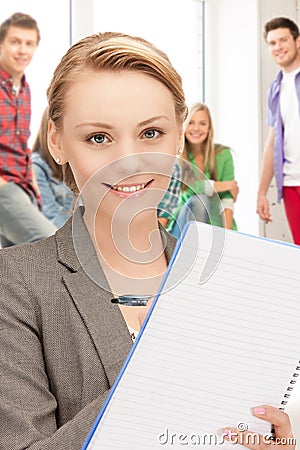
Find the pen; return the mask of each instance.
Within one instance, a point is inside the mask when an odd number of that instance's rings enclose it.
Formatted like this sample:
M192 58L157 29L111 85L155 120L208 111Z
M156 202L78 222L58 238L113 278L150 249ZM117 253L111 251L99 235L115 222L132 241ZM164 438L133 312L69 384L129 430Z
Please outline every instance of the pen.
M146 306L148 301L152 298L152 295L122 295L115 298L114 297L111 301L112 303L116 303L121 305L132 306Z

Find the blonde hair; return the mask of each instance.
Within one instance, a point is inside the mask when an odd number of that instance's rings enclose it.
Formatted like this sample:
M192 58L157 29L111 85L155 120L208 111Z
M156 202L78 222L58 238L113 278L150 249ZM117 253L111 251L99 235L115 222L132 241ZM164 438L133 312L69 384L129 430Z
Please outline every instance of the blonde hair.
M174 100L176 117L179 125L184 122L187 112L181 78L170 62L166 54L147 41L139 37L135 37L120 33L105 32L86 37L72 46L63 57L56 69L47 92L49 107L49 116L57 130L62 128L67 92L75 78L85 70L91 70L96 71L101 70L117 72L124 71L134 71L149 75L164 84L170 91ZM78 189L70 167L68 163L63 166L65 181L74 192L78 193Z
M47 139L48 119L48 108L46 108L43 113L38 133L32 147L32 152L38 152L42 158L49 166L51 170L53 177L59 181L63 181L63 171L61 166L57 164L51 155L49 151Z
M206 112L208 116L209 124L209 130L208 135L205 141L202 145L202 149L204 160L204 170L208 164L210 172L211 179L216 180L216 168L215 157L214 134L214 129L211 114L209 108L204 104L199 102L192 105L189 109L188 115L184 123L184 132L186 129L193 116L197 111L202 110ZM190 145L189 141L185 137L184 142L184 148L181 157L184 160L190 162L189 155L191 151ZM184 169L185 171L194 172L190 164L183 164ZM185 181L186 180L191 181L192 173L185 173L183 177ZM182 187L184 188L184 184Z

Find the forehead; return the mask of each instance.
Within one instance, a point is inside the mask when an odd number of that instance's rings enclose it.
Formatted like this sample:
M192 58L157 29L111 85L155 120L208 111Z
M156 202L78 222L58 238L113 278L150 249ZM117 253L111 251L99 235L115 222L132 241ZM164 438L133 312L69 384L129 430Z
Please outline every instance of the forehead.
M98 71L86 71L75 77L69 87L66 98L65 109L65 114L75 116L85 116L86 120L101 114L102 117L113 118L119 116L131 114L137 117L149 114L175 114L175 104L171 92L163 83L152 77L143 73L135 71L121 71L117 72L100 70Z
M267 42L271 42L271 41L280 39L285 37L289 37L293 38L293 37L289 29L287 28L277 28L277 29L269 31L267 35Z
M23 40L27 40L37 42L38 38L38 33L36 29L24 28L12 25L8 27L7 33L5 39L9 39L16 38Z
M209 119L207 112L204 110L198 110L194 112L191 117L191 120L203 120L208 121Z

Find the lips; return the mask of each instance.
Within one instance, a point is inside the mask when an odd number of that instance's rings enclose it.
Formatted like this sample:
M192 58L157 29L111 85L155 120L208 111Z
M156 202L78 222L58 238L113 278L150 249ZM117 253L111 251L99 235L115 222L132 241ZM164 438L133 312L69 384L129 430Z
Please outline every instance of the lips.
M129 193L131 192L135 192L145 188L145 184L138 184L140 185L122 186L112 186L112 189L121 192Z
M148 187L151 182L152 184L153 179L152 179L145 183L132 184L112 185L111 185L107 183L103 183L105 186L119 194L128 195L141 191Z
M278 58L282 58L286 56L287 52L279 52L281 53L277 53L276 56Z

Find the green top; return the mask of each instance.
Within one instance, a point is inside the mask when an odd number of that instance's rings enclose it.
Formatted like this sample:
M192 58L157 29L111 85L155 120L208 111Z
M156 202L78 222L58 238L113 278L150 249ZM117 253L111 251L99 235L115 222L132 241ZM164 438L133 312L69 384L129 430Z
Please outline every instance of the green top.
M174 222L179 212L182 207L192 195L199 194L205 194L205 182L212 179L210 171L209 164L206 165L204 173L206 178L199 180L199 170L193 155L190 151L188 156L194 170L195 176L198 180L193 181L185 190L180 193L179 205L173 215L168 224L167 229L170 230L173 228ZM214 144L215 153L216 171L217 181L230 181L235 179L234 171L234 167L232 155L230 148L221 146L220 144ZM223 227L222 216L220 212L220 201L227 198L231 200L232 196L229 191L224 191L209 197L210 203L210 224ZM237 230L237 226L235 220L233 219L232 229Z

